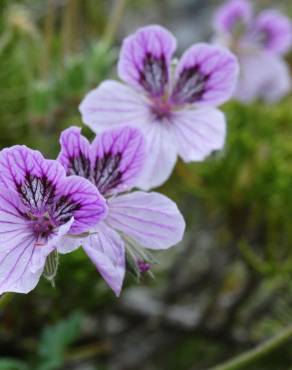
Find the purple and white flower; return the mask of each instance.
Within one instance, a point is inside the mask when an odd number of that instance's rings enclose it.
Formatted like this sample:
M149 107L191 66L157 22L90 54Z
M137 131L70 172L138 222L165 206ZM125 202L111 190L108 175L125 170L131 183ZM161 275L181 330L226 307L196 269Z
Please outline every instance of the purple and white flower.
M140 270L144 272L150 267L147 262L143 264L147 252L142 248L157 249L166 249L178 243L182 238L185 225L183 218L174 202L162 195L154 192L149 193L138 191L127 193L136 183L143 168L145 156L144 136L135 128L125 127L105 132L97 136L91 144L81 133L80 127L71 127L63 132L60 139L61 149L58 159L65 168L68 175L78 175L90 180L107 200L108 213L105 219L90 230L90 235L80 238L78 245L82 245L86 253L93 262L104 279L118 296L120 293L125 273L125 259L126 249ZM69 251L67 245L75 248L68 237L68 242L59 251L65 253Z
M223 5L217 12L215 16L214 26L216 35L215 42L228 47L237 55L240 63L240 75L237 88L234 97L243 102L250 102L257 99L261 99L268 102L275 102L279 100L291 90L291 80L288 66L282 56L292 48L292 23L290 19L279 12L275 10L271 9L264 10L257 15L254 14L251 2L247 0L230 0Z
M15 146L0 151L0 294L7 292L13 292L26 293L32 290L37 284L44 269L47 256L61 245L63 250L63 242L65 234L76 235L86 232L106 216L107 208L105 201L96 188L89 181L76 176L67 177L63 166L56 161L44 159L40 153L23 146ZM76 240L72 237L70 241L74 244Z
M238 64L235 56L225 48L202 43L189 47L175 67L173 57L176 47L176 40L170 32L162 27L155 25L142 28L124 40L121 50L118 66L118 76L126 84L111 80L105 81L96 89L87 94L80 106L83 121L94 131L98 133L113 127L124 125L137 127L141 129L146 139L146 150L148 154L145 163L143 172L138 182L139 187L146 189L160 185L170 176L178 155L186 162L193 161L201 161L213 151L222 149L225 139L226 129L225 116L216 107L229 99L233 94L237 79L238 71Z

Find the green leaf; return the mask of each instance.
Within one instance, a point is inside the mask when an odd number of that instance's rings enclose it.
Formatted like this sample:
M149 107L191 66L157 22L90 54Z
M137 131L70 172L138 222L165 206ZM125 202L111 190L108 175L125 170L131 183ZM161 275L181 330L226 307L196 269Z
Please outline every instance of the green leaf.
M21 361L15 360L17 359L7 358L4 358L0 359L0 370L28 370L28 368L26 364Z
M64 356L65 352L70 345L79 336L80 330L81 318L81 314L77 312L73 314L67 319L63 320L52 326L46 327L42 334L38 351L40 356L41 364L38 369L41 370L55 370L59 369L62 364L64 360Z

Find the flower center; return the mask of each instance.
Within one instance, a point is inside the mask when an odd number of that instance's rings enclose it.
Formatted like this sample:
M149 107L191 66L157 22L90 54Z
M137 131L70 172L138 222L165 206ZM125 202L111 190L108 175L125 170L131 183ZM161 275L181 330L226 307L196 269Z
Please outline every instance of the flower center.
M168 101L160 99L158 99L153 101L151 107L151 111L154 116L155 119L160 120L164 119L165 118L169 118L171 114L171 105Z
M43 239L47 240L49 236L53 233L53 231L56 226L55 224L48 213L47 211L45 214L39 215L28 214L29 220L30 218L32 228L35 235L36 235L37 239Z

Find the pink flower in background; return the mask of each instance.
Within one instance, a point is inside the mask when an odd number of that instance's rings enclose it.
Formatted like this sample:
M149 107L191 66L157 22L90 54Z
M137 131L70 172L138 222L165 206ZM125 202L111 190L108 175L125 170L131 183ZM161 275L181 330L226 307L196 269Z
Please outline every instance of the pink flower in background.
M14 292L27 293L35 287L44 269L46 257L61 244L63 249L64 234L76 235L87 231L105 217L107 209L105 201L96 188L89 181L76 176L66 177L64 169L57 161L47 160L37 151L32 150L24 146L16 146L0 151L0 288L0 294L7 292ZM72 243L76 242L72 237Z
M71 127L63 132L60 139L61 149L58 159L65 168L68 175L78 175L90 180L99 190L107 200L108 208L107 218L89 231L91 235L80 238L78 245L82 245L85 251L104 279L117 295L120 293L125 273L125 248L131 254L141 271L142 264L144 273L150 266L147 261L143 264L145 254L142 247L152 249L166 249L178 243L182 238L185 225L183 218L174 202L162 195L154 192L150 193L135 191L131 193L122 193L130 190L135 184L143 168L145 157L145 150L143 137L139 130L127 127L108 131L97 136L91 145L86 138L81 135L79 127ZM64 243L64 250L59 249L60 252L68 253L67 243ZM68 237L68 244L72 251L75 247Z
M118 66L118 75L126 84L110 80L104 82L96 89L87 94L80 106L83 121L97 133L101 132L110 128L124 125L137 127L142 130L146 140L146 155L145 164L137 185L144 189L160 185L170 176L177 159L178 154L184 161L201 161L213 151L221 149L224 145L226 130L225 116L216 107L226 101L232 96L237 81L238 65L236 58L227 49L202 43L194 45L187 50L174 68L172 60L176 47L176 41L173 35L163 27L157 26L149 26L140 29L135 33L124 40L121 50Z
M226 38L230 37L237 32L241 32L241 28L246 28L252 19L253 13L251 3L245 0L232 0L227 2L221 7L218 10L215 17L214 26L216 31L224 34Z
M282 56L292 48L292 24L289 18L276 11L271 9L265 10L254 16L251 2L247 0L231 0L226 3L217 11L214 24L216 35L215 42L229 47L238 57L240 64L240 75L235 95L237 99L244 102L248 102L258 99L262 99L268 102L273 102L277 101L287 94L291 88L291 80L288 67Z

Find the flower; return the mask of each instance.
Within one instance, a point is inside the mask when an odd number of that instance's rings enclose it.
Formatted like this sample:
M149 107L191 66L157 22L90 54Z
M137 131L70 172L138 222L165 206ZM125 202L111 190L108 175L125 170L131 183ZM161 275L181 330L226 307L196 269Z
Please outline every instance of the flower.
M105 201L96 188L89 181L76 176L66 177L64 168L56 161L44 159L40 152L32 150L24 146L14 146L0 151L0 288L0 294L7 292L13 292L26 293L32 290L37 284L44 269L47 256L63 244L63 239L65 234L77 235L86 231L97 224L105 216L107 209ZM74 245L74 238L70 240Z
M110 80L104 82L97 88L86 95L80 106L83 121L94 131L98 133L112 127L124 125L137 127L142 130L146 140L146 150L148 154L145 163L143 172L138 183L140 188L147 189L160 185L170 176L178 155L186 162L193 161L201 161L213 151L221 149L224 145L226 128L225 117L216 107L226 101L232 96L236 83L238 71L237 59L226 49L221 47L202 43L197 44L191 47L185 52L175 68L172 59L176 46L176 41L173 35L163 27L155 25L142 28L124 40L120 54L118 66L118 75L126 84Z
M264 10L255 16L251 4L248 0L230 0L223 5L217 12L215 16L214 26L216 34L215 42L228 47L237 55L240 63L240 75L237 88L235 92L235 98L244 102L249 102L259 98L269 102L275 102L279 100L289 92L291 88L291 80L288 67L282 56L292 48L292 24L288 17L275 10L271 9Z
M126 127L107 131L97 136L91 144L81 134L80 127L71 127L63 132L60 139L61 149L58 159L65 168L68 175L78 175L89 179L99 190L107 200L108 210L107 217L90 231L90 235L80 239L79 245L83 246L85 252L95 265L107 284L112 288L116 295L120 294L125 273L125 247L139 268L141 261L145 259L147 254L142 247L152 249L166 249L182 240L185 224L183 218L173 201L162 195L154 192L148 193L140 191L128 192L135 184L143 167L145 156L145 148L142 134L135 128ZM63 251L68 253L68 247Z

